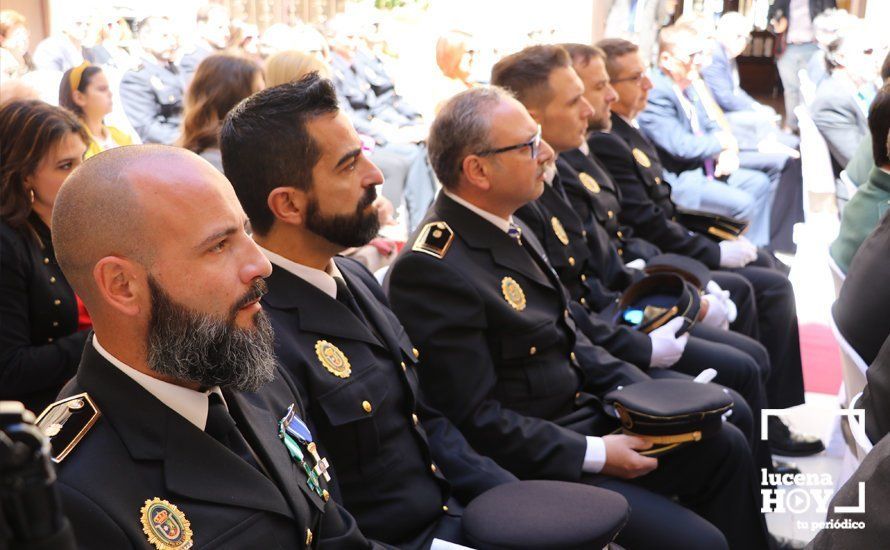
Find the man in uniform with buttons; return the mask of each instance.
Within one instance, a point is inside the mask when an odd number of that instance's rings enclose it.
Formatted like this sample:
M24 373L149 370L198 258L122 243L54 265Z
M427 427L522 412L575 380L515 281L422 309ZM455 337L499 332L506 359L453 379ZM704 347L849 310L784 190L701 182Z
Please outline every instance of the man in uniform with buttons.
M180 134L180 125L183 106L184 78L174 60L179 44L172 22L165 17L151 16L142 21L138 30L139 43L144 52L140 65L124 74L120 84L120 94L124 110L131 124L144 143L174 144Z
M247 219L228 181L211 166L189 151L156 145L118 148L92 158L70 176L58 194L53 214L53 240L60 267L91 313L95 334L88 340L77 375L37 421L52 442L63 506L81 548L317 548L369 548L352 518L326 495L325 483L314 472L319 465L307 445L286 446L280 434L298 424L302 406L295 391L276 375L271 326L259 303L271 266L247 233Z
M426 405L418 385L417 372L422 360L389 306L379 284L359 262L337 255L347 248L367 244L376 234L380 224L373 202L384 177L369 159L346 113L339 109L334 84L313 74L300 81L261 91L234 110L220 132L224 168L251 220L253 237L274 266L263 301L276 333L275 348L284 373L299 389L320 448L325 448L335 466L331 471L341 500L367 536L404 548L428 548L434 538L461 543L461 505L493 486L516 480L515 476L473 451L451 422ZM309 150L311 155L294 155L289 152Z
M630 521L617 540L627 547L678 548L767 547L767 534L755 493L753 461L743 435L728 423L717 435L656 459L639 453L649 447L641 438L613 434L615 419L604 412L598 397L618 386L648 379L646 374L595 346L576 329L566 292L544 257L538 241L512 214L543 193L545 166L555 155L536 131L537 125L522 105L502 89L482 87L458 94L443 107L432 127L429 144L432 163L444 188L422 226L392 267L388 282L390 302L424 359L419 381L432 403L458 426L474 449L489 456L521 478L551 478L595 483L623 494L631 504Z

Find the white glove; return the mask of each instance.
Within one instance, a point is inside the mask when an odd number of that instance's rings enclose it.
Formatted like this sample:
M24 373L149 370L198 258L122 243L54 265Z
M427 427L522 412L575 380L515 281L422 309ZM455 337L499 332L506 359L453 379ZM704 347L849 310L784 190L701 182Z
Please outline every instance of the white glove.
M701 322L706 325L726 330L729 326L729 322L727 318L727 308L724 302L724 297L721 295L707 294L701 298L708 303L708 309L704 317Z
M738 311L736 306L731 299L729 291L722 290L722 289L715 281L711 280L706 286L707 293L716 297L720 298L726 311L726 319L730 324L736 320Z
M719 242L720 256L720 267L729 268L738 268L743 267L757 258L757 247L743 237L733 241L727 240Z
M685 319L681 317L676 317L664 325L653 331L649 334L652 346L652 355L650 361L650 367L661 368L666 368L671 366L679 360L685 348L689 337L688 333L679 337L675 336L677 332L682 326Z

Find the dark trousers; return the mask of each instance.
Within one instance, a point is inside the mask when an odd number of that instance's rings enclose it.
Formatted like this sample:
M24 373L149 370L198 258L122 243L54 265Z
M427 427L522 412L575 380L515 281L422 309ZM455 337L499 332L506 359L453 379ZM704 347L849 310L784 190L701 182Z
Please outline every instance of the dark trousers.
M756 484L757 475L745 438L735 426L727 424L715 436L683 447L659 459L659 466L655 471L634 480L622 480L601 475L585 476L583 481L621 493L629 502L631 511L628 523L615 541L628 549L694 549L711 550L724 548L753 549L768 549L766 526L761 512Z

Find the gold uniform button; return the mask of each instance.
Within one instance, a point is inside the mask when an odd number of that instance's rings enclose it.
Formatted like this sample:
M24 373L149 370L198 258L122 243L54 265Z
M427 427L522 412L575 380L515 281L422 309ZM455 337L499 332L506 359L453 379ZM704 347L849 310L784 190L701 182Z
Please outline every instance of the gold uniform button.
M47 339L48 344L49 343L52 343L53 341L53 337L52 339L51 337Z
M448 512L449 509L447 505L443 505L442 508L443 512Z
M656 184L660 184L662 180L661 179L661 178L656 176L655 179Z
M581 274L581 280L582 282L586 282L587 278L586 274Z
M537 349L535 346L531 346L529 350L529 354L531 355L535 355L537 353Z
M437 466L435 464L431 464L430 468L432 473L435 474L438 470Z
M576 399L580 398L581 394L580 392L576 392L575 396L575 400Z
M56 278L54 276L49 278L51 279L49 280L51 284L54 284L56 282Z
M413 353L415 357L419 359L419 350L415 347L416 348L412 348Z
M569 256L568 261L570 266L574 266L576 262L574 258L574 257Z
M583 297L580 298L580 302L582 305L586 305L586 299Z
M414 425L417 426L419 422L419 419L417 415L413 413L412 413L411 417Z
M45 264L49 264L50 262L49 258L44 258L43 263Z
M330 495L328 491L327 490L323 490L322 493L322 497L325 502L329 501L330 497Z
M362 407L366 413L371 413L372 411L372 406L370 402L366 400L362 402Z
M618 238L623 239L624 236L623 235L622 231L618 230L617 233Z
M585 239L587 236L587 232L586 230L582 230L582 235Z
M311 530L307 528L305 542L306 546L310 546L313 540L313 534Z
M55 306L59 306L61 304L61 300L59 299L55 299L53 303L54 303Z
M57 321L53 321L52 324L53 327L57 327L59 326L59 322Z
M618 252L619 256L623 256L623 249L618 249Z
M572 353L571 351L570 356L571 361L575 362L576 360L576 355L573 351Z
M407 368L406 364L405 362L401 362L400 365L404 372Z
M608 218L610 219L614 217L614 212L610 210L607 213Z

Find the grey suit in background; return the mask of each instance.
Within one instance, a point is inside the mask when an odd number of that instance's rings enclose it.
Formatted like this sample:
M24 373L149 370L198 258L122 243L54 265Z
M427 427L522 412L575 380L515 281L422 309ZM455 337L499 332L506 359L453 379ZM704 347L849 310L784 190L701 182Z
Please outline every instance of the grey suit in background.
M834 75L821 82L817 89L816 96L810 108L812 118L828 145L837 173L848 164L861 140L868 132L867 114L856 101L856 91L847 79Z

